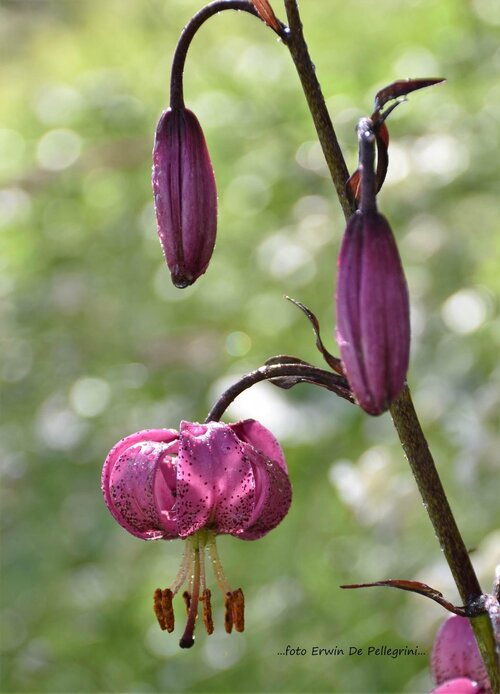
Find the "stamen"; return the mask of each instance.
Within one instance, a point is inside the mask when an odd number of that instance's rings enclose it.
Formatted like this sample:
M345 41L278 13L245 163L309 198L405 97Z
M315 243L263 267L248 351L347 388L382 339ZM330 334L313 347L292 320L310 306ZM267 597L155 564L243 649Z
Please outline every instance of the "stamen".
M186 580L189 571L190 571L192 563L192 557L193 549L191 544L188 539L186 542L182 559L180 567L174 582L170 585L170 589L173 595L177 593Z
M201 599L203 602L203 621L207 632L210 636L213 633L214 629L211 606L211 591L208 589L204 589Z
M153 598L154 602L154 611L160 626L162 630L167 630L170 634L174 629L174 616L172 602L173 595L170 589L161 590L159 587L154 592Z
M154 592L153 599L154 603L153 604L155 614L159 624L162 630L166 630L167 627L166 624L162 606L162 588L157 588Z
M166 589L162 591L162 601L161 603L166 630L170 633L174 630L175 621L172 603L173 597L172 591L170 589Z
M199 598L200 580L200 570L199 543L193 537L193 547L195 552L194 561L194 573L192 577L192 592L190 598L190 602L187 622L185 630L179 644L181 648L189 648L193 646L194 642L194 632L197 614Z
M225 615L224 622L225 630L228 634L232 632L233 624L232 595L231 591L228 591L225 595Z
M199 552L200 568L201 590L203 595L206 590L206 583L205 560L205 549L207 541L207 533L203 531L199 531Z
M244 632L244 608L245 604L243 590L242 592L241 587L232 593L232 599L231 603L232 609L232 619L234 623L235 628L237 632Z
M220 588L224 594L231 593L231 587L225 576L218 553L214 534L211 534L207 540L206 546L210 557L215 578Z
M191 599L191 595L188 591L184 591L182 596L185 603L186 609L186 613L190 612L189 611Z

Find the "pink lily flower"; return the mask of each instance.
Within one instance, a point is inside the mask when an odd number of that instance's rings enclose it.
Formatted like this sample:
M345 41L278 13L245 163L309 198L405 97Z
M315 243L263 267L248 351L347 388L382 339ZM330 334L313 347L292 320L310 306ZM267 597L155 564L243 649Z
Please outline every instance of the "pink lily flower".
M291 501L291 489L285 460L281 448L271 432L255 420L246 420L233 424L211 422L204 424L181 422L180 431L170 429L144 430L126 437L116 444L107 457L103 467L101 484L105 502L117 522L130 533L145 540L186 538L186 549L177 577L167 590L155 590L154 609L162 630L174 631L172 600L186 580L189 588L183 595L188 611L187 625L180 642L180 647L189 648L194 644L194 631L199 601L203 601L203 620L208 633L213 633L210 599L210 590L206 589L205 566L205 549L210 557L217 583L225 595L225 631L244 630L244 599L242 589L232 590L224 574L216 546L216 534L229 534L244 540L255 540L265 535L282 521L289 509Z

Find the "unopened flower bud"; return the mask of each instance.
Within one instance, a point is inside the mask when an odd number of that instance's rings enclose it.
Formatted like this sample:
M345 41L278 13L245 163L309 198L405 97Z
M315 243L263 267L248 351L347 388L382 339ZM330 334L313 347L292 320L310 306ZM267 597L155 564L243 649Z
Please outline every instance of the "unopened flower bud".
M203 132L197 118L189 109L176 108L165 111L160 118L156 131L153 153L153 169L152 178L158 234L166 261L171 273L173 283L180 288L190 285L206 271L215 244L217 220L217 196L215 179Z
M370 414L377 415L385 411L398 396L404 385L409 362L410 338L409 303L408 290L396 243L388 222L377 210L374 159L375 140L372 120L366 118L359 120L358 137L360 150L361 200L360 209L348 219L338 262L339 268L336 299L337 315L337 337L345 374L356 399L361 407Z

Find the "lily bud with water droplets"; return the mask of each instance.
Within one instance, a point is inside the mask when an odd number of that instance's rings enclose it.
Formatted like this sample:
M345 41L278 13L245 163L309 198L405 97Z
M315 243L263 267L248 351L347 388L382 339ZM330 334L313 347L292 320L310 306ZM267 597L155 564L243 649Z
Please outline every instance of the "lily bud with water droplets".
M215 177L202 129L194 113L182 107L167 110L161 116L156 130L153 154L152 184L154 193L157 228L163 252L175 286L182 288L190 285L206 271L215 245L217 221L217 197Z
M361 207L348 221L338 261L339 269L336 298L337 318L337 338L346 377L359 405L370 414L377 415L385 411L398 396L404 385L409 361L410 334L408 289L395 240L388 222L377 210L375 189L374 154L374 139L370 119L362 119L358 132L360 144L361 176Z

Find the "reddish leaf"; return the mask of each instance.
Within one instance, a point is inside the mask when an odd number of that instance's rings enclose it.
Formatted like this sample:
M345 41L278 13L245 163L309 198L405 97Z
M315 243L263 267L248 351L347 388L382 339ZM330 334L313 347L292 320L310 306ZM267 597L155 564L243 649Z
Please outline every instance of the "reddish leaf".
M268 1L269 0L252 0L254 6L261 19L278 34L281 33L281 27L280 23L276 17L272 8Z
M401 579L390 579L371 583L342 585L341 588L346 589L353 589L371 587L392 587L420 594L433 600L452 613L462 616L467 616L467 612L466 608L459 606L455 606L444 598L440 592L423 583L416 581Z
M374 129L376 136L387 149L389 144L389 133L387 127L383 121L381 122L376 122Z
M284 297L296 306L305 314L312 326L316 339L316 345L318 350L319 350L327 364L340 375L344 376L344 374L340 360L329 352L325 347L321 339L319 321L313 312L301 303L287 296L288 297Z
M413 79L399 80L392 83L382 89L376 94L375 101L375 110L378 111L389 101L406 95L413 91L437 84L443 82L445 78L423 78L421 79Z

